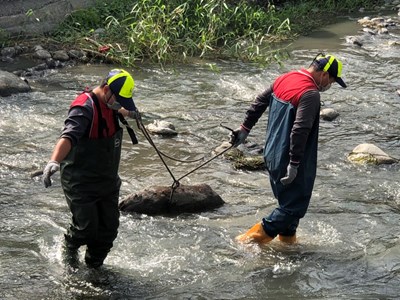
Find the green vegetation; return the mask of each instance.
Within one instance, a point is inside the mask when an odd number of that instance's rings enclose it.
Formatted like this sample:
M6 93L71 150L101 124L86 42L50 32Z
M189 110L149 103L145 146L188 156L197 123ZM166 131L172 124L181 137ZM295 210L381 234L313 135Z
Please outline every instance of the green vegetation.
M137 60L149 60L162 63L184 60L193 57L234 59L267 63L273 59L278 60L283 49L276 49L277 42L290 39L328 22L335 15L361 7L370 7L381 1L365 0L338 0L320 1L316 0L300 1L280 1L279 7L274 5L274 1L182 0L125 0L113 1L99 0L95 6L89 9L73 12L54 33L54 38L66 44L77 46L88 51L94 55L102 56L106 59L126 65L134 65Z

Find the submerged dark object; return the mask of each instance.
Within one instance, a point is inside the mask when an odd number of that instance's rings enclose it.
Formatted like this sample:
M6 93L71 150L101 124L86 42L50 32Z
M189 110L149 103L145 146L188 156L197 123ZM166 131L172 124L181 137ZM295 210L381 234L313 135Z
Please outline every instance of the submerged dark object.
M119 205L119 210L126 212L133 212L151 215L166 214L193 213L207 211L220 207L225 203L221 197L207 184L200 184L198 185L181 185L175 188L171 198L172 186L152 186L137 193L132 194L123 199Z

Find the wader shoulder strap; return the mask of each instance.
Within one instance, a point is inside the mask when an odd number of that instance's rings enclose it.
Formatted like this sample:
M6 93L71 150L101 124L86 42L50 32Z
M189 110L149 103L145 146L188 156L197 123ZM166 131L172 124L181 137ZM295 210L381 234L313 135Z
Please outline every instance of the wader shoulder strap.
M108 128L105 120L103 119L100 105L98 100L95 94L93 93L91 93L91 97L96 106L97 110L98 120L98 136L99 138L103 138L103 130L106 129L108 133Z
M138 144L138 140L137 139L134 131L130 126L123 116L122 114L118 113L118 117L121 123L125 125L126 128L131 139L133 145Z

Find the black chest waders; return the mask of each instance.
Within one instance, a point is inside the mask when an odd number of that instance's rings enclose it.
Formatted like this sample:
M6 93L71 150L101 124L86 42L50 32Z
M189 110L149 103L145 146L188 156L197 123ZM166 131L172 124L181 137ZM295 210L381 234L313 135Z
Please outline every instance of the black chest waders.
M316 175L316 171L318 136L319 119L315 121L308 138L303 158L299 166L297 175L293 182L287 185L283 185L279 180L285 175L287 166L290 160L289 156L290 144L290 135L295 118L296 110L290 102L280 100L273 94L271 98L268 122L266 143L264 151L264 157L267 169L270 176L270 183L275 197L278 201L279 205L269 216L263 219L263 228L269 236L274 237L279 234L285 236L291 236L295 234L300 218L304 217L309 205L310 200Z
M61 182L67 202L72 214L72 221L65 236L67 245L77 248L82 245L88 245L85 257L86 263L94 266L101 265L111 248L116 237L119 224L119 215L118 204L121 181L118 175L118 171L121 153L122 132L115 115L113 120L117 127L116 133L110 137L104 137L103 132L107 130L106 123L102 116L100 106L97 99L93 96L93 100L97 107L98 115L99 135L98 139L81 138L61 164Z

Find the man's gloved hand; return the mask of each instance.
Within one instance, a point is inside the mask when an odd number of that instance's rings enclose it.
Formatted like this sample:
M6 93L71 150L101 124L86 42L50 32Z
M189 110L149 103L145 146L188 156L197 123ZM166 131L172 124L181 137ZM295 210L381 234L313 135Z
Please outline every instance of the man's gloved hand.
M287 166L287 171L286 176L280 179L280 180L283 185L287 185L293 182L294 179L296 178L297 174L298 165L294 165L289 163L288 168Z
M247 130L242 126L239 127L230 134L230 139L229 143L230 143L235 147L239 146L240 144L244 143L249 133L249 130Z
M60 164L56 161L52 160L50 161L49 161L44 169L43 174L43 181L45 188L51 186L51 181L50 177L56 172L60 169Z
M128 113L128 117L134 119L141 120L141 116L140 112L136 110L137 111L129 111Z

